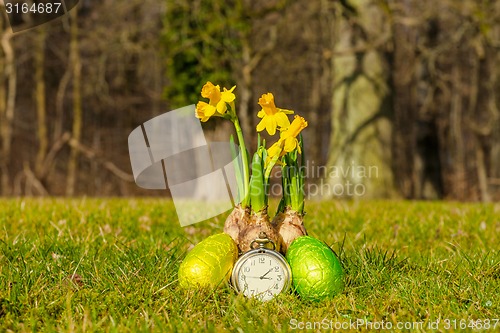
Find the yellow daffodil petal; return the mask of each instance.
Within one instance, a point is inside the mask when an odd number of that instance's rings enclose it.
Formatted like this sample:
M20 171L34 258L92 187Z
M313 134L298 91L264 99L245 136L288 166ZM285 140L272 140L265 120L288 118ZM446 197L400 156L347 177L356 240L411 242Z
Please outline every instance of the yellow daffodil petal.
M223 100L222 100L218 102L216 107L217 111L221 114L224 114L226 112L227 108L226 102Z
M259 118L264 118L264 117L266 114L264 110L260 110L257 115Z
M274 119L275 119L278 126L283 129L287 128L290 126L290 122L286 114L284 113L279 112L274 115Z
M268 153L268 157L266 163L268 163L274 158L277 156L280 156L282 153L282 142L283 141L279 140L271 146L267 151Z
M269 117L265 117L267 118L266 125L266 130L270 135L274 135L276 132L277 125L275 117L271 117L273 116Z
M264 130L266 128L267 118L263 118L259 123L256 128L257 131L260 132Z
M213 116L215 113L216 112L216 108L212 105L207 105L205 109L205 115L209 117Z
M235 100L235 96L233 92L233 91L236 87L237 86L233 86L230 90L227 90L225 87L224 90L221 94L221 100L222 100L227 103L230 103L234 101Z
M277 108L278 111L281 112L282 112L286 114L292 114L295 112L292 110L290 110Z
M298 145L298 142L296 138L294 137L289 137L284 140L285 144L284 145L284 151L289 152L293 151Z

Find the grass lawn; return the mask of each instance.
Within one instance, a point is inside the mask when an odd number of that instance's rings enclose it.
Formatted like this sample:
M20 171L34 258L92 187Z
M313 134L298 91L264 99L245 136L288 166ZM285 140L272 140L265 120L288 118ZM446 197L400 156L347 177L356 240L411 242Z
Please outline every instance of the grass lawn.
M330 244L340 258L347 275L345 291L332 300L318 303L306 302L291 294L281 295L275 300L263 304L237 296L228 286L213 292L190 292L179 290L177 283L177 270L188 249L209 235L223 231L224 216L184 228L179 227L172 202L166 200L152 199L93 199L63 200L14 199L0 201L0 331L109 331L220 332L225 330L236 332L287 332L300 327L322 329L338 328L368 330L372 328L392 328L395 332L405 327L423 331L451 328L487 328L491 331L500 331L500 205L385 201L352 203L342 202L307 203L306 226L310 234Z

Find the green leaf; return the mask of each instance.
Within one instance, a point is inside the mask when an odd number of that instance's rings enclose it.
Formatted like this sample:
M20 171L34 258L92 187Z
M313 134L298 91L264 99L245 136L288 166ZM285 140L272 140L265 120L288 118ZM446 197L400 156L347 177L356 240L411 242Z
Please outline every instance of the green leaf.
M304 196L303 189L304 188L303 184L304 172L301 168L302 163L298 163L298 150L295 150L284 155L283 160L285 164L282 168L283 172L283 188L287 205L291 206L295 211L302 213L303 211ZM302 162L302 159L299 160Z

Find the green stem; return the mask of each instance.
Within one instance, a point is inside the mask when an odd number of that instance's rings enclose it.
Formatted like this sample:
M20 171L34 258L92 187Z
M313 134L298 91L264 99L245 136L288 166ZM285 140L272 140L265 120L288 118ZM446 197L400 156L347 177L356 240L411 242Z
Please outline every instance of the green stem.
M297 171L297 165L295 161L294 162L290 167L290 184L291 204L292 208L296 211L298 211L299 207L299 200L298 195L299 197L297 178L298 178Z
M256 212L258 212L264 209L266 205L266 189L264 185L263 170L262 171L263 165L262 156L264 148L260 147L255 153L252 160L252 174L250 180L250 201L252 209Z
M238 198L239 198L244 195L242 172L241 164L241 160L236 149L236 144L235 144L233 135L231 133L230 140L230 145L231 153L233 161L235 161L234 165L234 169L236 178L238 194Z
M243 136L242 130L240 126L238 118L234 116L233 123L235 127L242 158L243 168L243 182L244 196L241 202L242 207L245 208L248 206L249 194L249 167L247 151L245 146L245 142Z
M299 208L298 212L301 214L304 214L304 190L305 176L304 172L305 172L304 168L306 167L306 163L304 147L304 142L302 134L300 134L299 144L301 149L300 167L299 170L299 189L300 193L299 200Z
M290 190L289 173L288 160L287 155L285 155L283 161L284 161L284 165L282 167L282 184L283 190L284 206L287 207L291 206L291 194Z

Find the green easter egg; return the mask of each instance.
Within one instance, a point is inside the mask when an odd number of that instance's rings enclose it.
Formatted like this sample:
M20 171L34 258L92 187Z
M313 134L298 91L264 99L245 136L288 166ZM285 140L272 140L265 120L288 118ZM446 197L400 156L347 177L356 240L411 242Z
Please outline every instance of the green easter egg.
M212 288L223 284L228 281L234 264L238 256L238 250L236 244L230 236L224 233L220 233L209 237L199 243L189 252L180 266L178 274L179 282L180 286L184 288L192 288L207 287Z
M338 259L332 250L324 243L310 236L301 236L293 241L289 247L286 256L292 271L292 283L294 288L302 299L317 301L333 297L342 291L344 286L344 275L342 267Z

